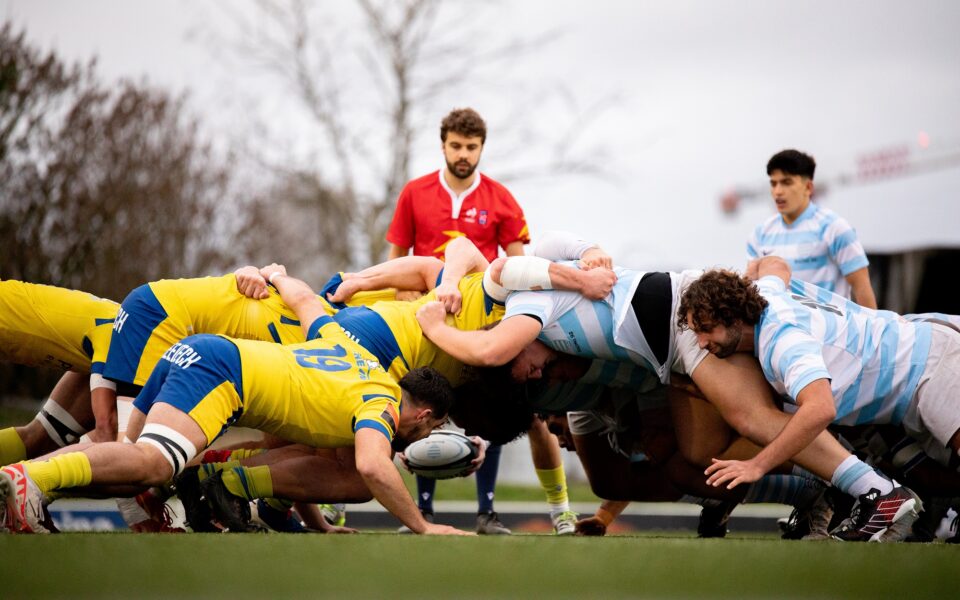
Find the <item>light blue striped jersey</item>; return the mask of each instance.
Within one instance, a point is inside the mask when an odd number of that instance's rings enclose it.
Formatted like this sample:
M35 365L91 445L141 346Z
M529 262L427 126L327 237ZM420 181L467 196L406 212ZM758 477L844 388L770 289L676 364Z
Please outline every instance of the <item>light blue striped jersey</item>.
M554 413L558 414L570 411L583 411L596 409L606 388L631 390L637 393L650 392L660 384L656 375L633 363L601 360L592 360L590 366L581 378L573 381L553 382L548 386L530 385L532 393L528 399L532 408L539 412Z
M900 423L916 391L930 347L931 324L888 317L895 314L888 311L848 310L848 305L830 304L787 289L778 277L763 277L757 284L759 291L769 303L755 329L755 351L767 379L776 390L793 402L807 385L818 379L829 379L837 412L835 423L846 425L874 423Z
M601 301L592 301L575 292L551 290L513 292L507 297L505 319L518 315L526 315L538 319L543 327L538 339L556 351L588 358L634 363L656 374L662 383L668 383L676 351L677 327L671 327L668 356L664 364L659 364L642 332L631 304L633 296L644 272L614 267L618 279L611 294ZM670 318L674 316L677 300L678 274L671 273L673 296ZM577 263L563 263L573 266Z
M805 211L792 223L787 225L780 214L775 215L756 227L747 243L748 260L776 254L790 264L794 277L850 298L851 287L844 277L870 264L854 230L847 221L832 211L811 202Z
M939 324L960 332L960 316L937 312L927 313L907 314L901 315L895 312L886 310L877 310L864 307L851 300L810 283L795 279L790 279L790 291L814 300L818 303L840 307L846 312L858 312L877 317L896 320L901 318L912 322L929 322Z

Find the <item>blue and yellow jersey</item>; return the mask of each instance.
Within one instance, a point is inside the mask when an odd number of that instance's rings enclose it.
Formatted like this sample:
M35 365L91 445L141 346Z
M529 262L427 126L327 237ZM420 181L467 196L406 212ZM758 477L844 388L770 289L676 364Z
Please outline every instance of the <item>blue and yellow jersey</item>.
M319 447L339 447L353 445L355 431L362 428L375 428L392 441L396 434L401 406L401 390L395 380L384 371L376 357L347 337L339 326L328 317L320 317L311 330L318 330L319 338L300 344L281 346L235 340L241 359L243 378L243 413L237 424L274 433L282 438Z
M138 287L123 300L114 328L112 346L105 370L105 376L116 381L143 385L161 357L171 345L190 335L201 333L226 335L232 338L266 341L284 344L300 343L306 341L296 315L282 300L275 288L269 286L270 296L262 300L248 298L237 290L235 274L225 276L190 279L162 280ZM335 311L325 300L320 299L329 315Z
M396 294L397 290L394 288L388 288L383 290L361 291L356 293L346 302L331 303L331 306L336 310L347 308L349 306L368 306L380 301L397 301ZM334 293L343 282L343 272L338 272L329 279L324 285L319 294L320 297L326 301L327 293Z
M135 402L138 409L147 414L156 402L167 403L187 413L202 428L209 444L231 425L236 424L270 432L291 441L319 447L342 447L354 445L354 434L358 429L371 428L381 432L390 442L396 436L401 408L401 389L370 353L347 338L340 327L327 316L322 316L313 324L311 335L320 337L298 344L284 345L205 334L189 336L173 345L164 353Z
M203 333L223 334L233 338L270 341L286 344L304 342L304 337L295 314L281 299L275 288L267 286L271 296L262 300L248 298L237 290L236 277L231 274L226 276L172 280L161 280L148 284L170 319L184 325L189 333ZM321 300L330 315L333 311L325 301Z
M51 286L6 280L0 282L0 359L30 366L48 366L71 370L100 373L107 356L112 326L118 310L118 303L99 298L88 293Z
M379 302L366 307L345 308L333 317L355 340L375 355L392 376L398 379L415 367L429 366L435 368L455 386L461 379L462 363L445 353L424 336L416 317L417 310L425 303L436 300L435 290L412 302ZM462 308L458 315L447 315L446 322L459 330L476 330L500 320L504 312L503 305L495 302L485 293L482 286L483 273L475 273L462 278L458 285L462 296Z

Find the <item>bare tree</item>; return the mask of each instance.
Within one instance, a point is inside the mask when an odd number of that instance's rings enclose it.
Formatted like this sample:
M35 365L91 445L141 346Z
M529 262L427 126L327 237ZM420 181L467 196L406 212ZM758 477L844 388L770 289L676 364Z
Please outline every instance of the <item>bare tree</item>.
M226 266L225 249L230 243L219 209L229 207L230 175L209 144L200 138L198 122L187 114L183 100L143 85L124 81L109 91L96 80L95 64L66 66L51 53L44 57L6 24L0 32L3 80L0 93L0 245L4 259L0 265L0 277L79 288L118 298L142 281L173 276L190 276Z
M185 101L139 83L123 82L108 89L97 80L95 64L65 65L53 52L44 54L29 44L23 33L15 34L7 23L0 30L0 277L81 289L119 300L137 284L165 277L192 276L219 271L234 263L227 251L233 243L231 211L231 178L225 162L200 135L198 122L186 112Z
M316 145L325 171L314 176L342 202L336 213L347 219L341 230L351 230L365 245L351 262L354 266L382 259L386 253L385 233L399 192L410 177L414 139L422 130L436 131L440 116L453 107L437 107L437 101L446 91L463 84L482 85L483 73L505 68L525 54L541 50L558 35L549 31L521 39L493 40L477 15L496 4L446 3L436 0L355 0L351 15L337 2L335 16L329 3L254 0L252 12L230 5L223 8L237 34L226 41L213 37L217 48L231 45L242 62L280 79L319 134ZM570 90L559 90L573 114L566 124L551 123L551 152L538 153L543 159L500 178L507 179L555 174L595 174L603 172L604 152L595 147L583 152L569 143L590 127L590 119L609 107L609 99L586 107L587 115L581 114ZM529 121L529 116L518 110L517 123ZM518 103L529 110L535 103ZM309 164L301 172L315 169ZM316 209L326 211L329 204Z

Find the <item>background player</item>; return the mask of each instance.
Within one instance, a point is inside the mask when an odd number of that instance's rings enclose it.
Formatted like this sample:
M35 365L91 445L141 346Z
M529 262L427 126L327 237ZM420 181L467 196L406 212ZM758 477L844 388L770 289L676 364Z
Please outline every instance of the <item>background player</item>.
M812 201L816 164L813 157L793 149L780 151L770 159L767 165L771 193L779 213L756 227L747 244L747 256L751 260L770 255L780 256L790 264L794 278L806 281L849 298L866 307L876 309L877 304L870 280L866 254L854 230L844 218Z

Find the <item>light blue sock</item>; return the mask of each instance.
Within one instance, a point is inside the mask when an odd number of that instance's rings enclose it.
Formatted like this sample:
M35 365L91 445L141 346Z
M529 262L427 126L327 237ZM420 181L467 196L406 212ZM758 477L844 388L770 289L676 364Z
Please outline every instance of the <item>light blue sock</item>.
M890 493L893 489L893 483L881 475L868 465L855 456L851 455L840 464L832 476L831 481L836 488L856 498L867 493L872 489L877 489L883 495Z

